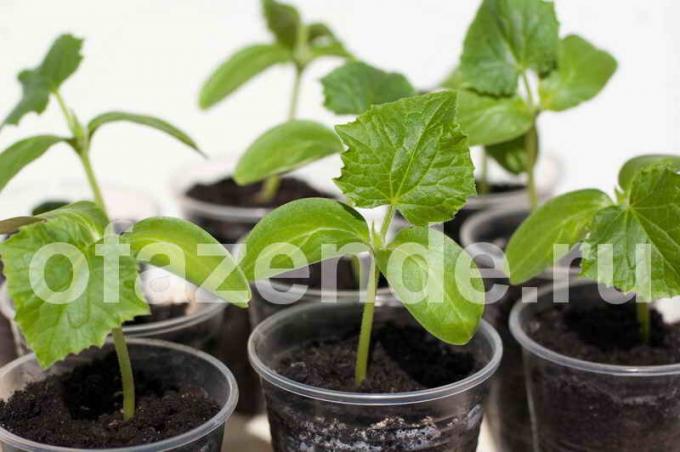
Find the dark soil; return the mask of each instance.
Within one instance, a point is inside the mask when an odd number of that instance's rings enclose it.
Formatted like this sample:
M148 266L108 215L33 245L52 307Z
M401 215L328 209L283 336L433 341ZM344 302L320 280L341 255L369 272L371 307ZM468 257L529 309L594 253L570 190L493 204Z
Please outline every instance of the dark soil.
M474 452L477 448L482 405L486 392L484 387L448 398L410 405L379 406L373 407L324 403L308 399L266 384L265 393L274 449L279 451L308 450L382 450L387 451L412 450ZM395 393L437 387L458 381L477 371L481 364L475 353L443 344L416 325L388 321L375 325L367 378L360 388L354 387L354 371L357 334L327 341L306 344L281 356L276 371L291 379L317 387L343 391L373 393Z
M308 344L281 357L277 372L296 381L313 386L342 391L374 393L390 393L414 391L442 386L463 379L478 369L472 353L455 351L420 328L413 326L398 326L391 323L387 323L378 327L374 333L372 352L370 359L367 377L361 387L357 389L354 384L354 371L358 338L356 334L340 339Z
M281 184L274 198L267 202L262 202L256 198L262 187L261 183L242 186L238 185L232 178L225 178L210 184L197 184L190 188L187 193L191 197L201 201L207 202L224 206L243 207L263 207L270 208L277 207L298 199L313 197L333 197L328 194L317 190L305 182L295 178L286 177L281 180Z
M677 376L657 377L626 377L588 372L532 358L527 361L527 375L530 380L532 406L538 428L537 450L549 452L567 450L593 450L633 452L644 451L680 451L680 427L677 421L680 410L680 395ZM680 324L664 324L657 311L651 310L653 334L649 344L644 344L640 337L634 304L613 305L589 299L597 297L597 290L593 288L593 294L583 292L578 299L587 303L572 302L568 305L554 305L537 315L527 326L527 332L536 341L553 350L571 357L598 363L641 366L680 363Z
M444 223L443 227L446 234L460 244L460 232L463 224L473 215L480 210L467 207L464 207L458 211L453 219ZM520 184L502 183L492 183L488 194L497 194L522 190L526 187ZM482 197L486 195L478 195Z
M188 302L182 303L150 304L150 314L148 315L135 317L133 320L125 323L126 326L137 325L142 325L169 320L181 317L185 315L189 306Z
M219 405L208 399L202 388L170 386L162 380L140 373L135 374L137 397L137 409L135 417L129 421L123 421L121 411L122 403L121 386L116 357L112 352L105 358L77 368L73 372L60 376L52 376L41 382L33 383L15 394L7 401L0 402L0 425L21 437L49 445L79 448L101 448L126 447L155 442L182 434L197 427L219 412Z
M529 335L539 343L549 349L568 356L588 361L607 364L628 365L659 365L680 363L680 323L665 324L660 314L655 310L651 309L651 336L648 345L642 341L634 303L629 302L621 305L601 303L594 307L586 309L570 305L558 305L551 309L538 313L529 327Z

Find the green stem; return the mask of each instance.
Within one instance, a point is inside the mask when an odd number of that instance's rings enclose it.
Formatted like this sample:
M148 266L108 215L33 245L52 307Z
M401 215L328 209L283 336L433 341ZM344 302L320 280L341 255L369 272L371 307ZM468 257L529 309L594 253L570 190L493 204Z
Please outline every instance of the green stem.
M123 416L126 421L134 417L135 411L135 391L134 380L131 363L124 334L121 328L115 328L112 332L115 350L117 354L121 377L123 390Z
M123 412L124 420L128 420L135 416L135 388L131 362L124 334L121 328L113 328L112 333L113 341L119 364L123 394ZM98 182L93 170L89 156L89 142L87 138L79 139L76 138L74 146L85 172L96 203L108 218L107 208ZM79 128L75 118L67 107L59 92L55 92L54 94L67 121L74 136Z
M538 205L539 201L537 191L535 176L535 167L539 149L538 135L535 120L530 130L527 132L525 140L525 146L527 154L527 190L531 209L534 210Z
M288 114L288 121L292 120L295 118L299 101L301 81L304 69L302 66L296 65L292 91ZM280 184L280 178L277 174L266 179L262 186L260 192L256 195L256 199L261 203L266 203L272 200L277 194Z
M377 292L377 288L379 276L376 264L375 256L371 256L371 260L369 270L369 277L362 315L360 332L355 367L355 384L358 388L365 379L367 374L369 353ZM395 213L395 206L390 206L380 230L380 247L385 241L386 236Z
M481 167L481 171L480 178L478 186L478 193L481 195L488 194L490 190L489 190L488 167L488 154L485 148L482 148Z
M106 204L92 167L89 156L89 149L85 149L78 152L82 166L83 166L86 176L94 197L95 201L102 210L106 213L107 211Z
M645 302L646 301L637 300L636 303L637 319L640 326L640 333L642 341L646 344L649 343L650 335L650 314L649 303Z
M371 258L366 300L365 299L362 315L360 333L356 359L355 372L355 384L358 388L362 384L366 377L367 373L371 337L377 291L378 276L375 259Z

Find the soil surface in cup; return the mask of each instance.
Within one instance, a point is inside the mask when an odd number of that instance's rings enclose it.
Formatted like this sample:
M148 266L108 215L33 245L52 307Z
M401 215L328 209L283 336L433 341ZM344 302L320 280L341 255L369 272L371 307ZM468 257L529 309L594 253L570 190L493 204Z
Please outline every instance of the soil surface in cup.
M458 211L453 219L444 223L443 226L444 232L451 238L460 244L460 234L462 226L471 216L480 211L479 209L473 209L468 207L464 207ZM488 195L507 193L517 191L524 190L525 186L521 184L503 183L492 183L489 187ZM482 198L486 195L477 195Z
M187 301L182 303L150 304L150 315L138 316L131 321L125 323L126 326L137 325L145 325L157 322L165 321L185 316L190 305Z
M363 384L358 389L354 384L354 374L358 335L320 342L310 343L281 356L276 371L286 377L311 386L341 391L375 393L393 393L414 391L446 385L465 378L480 369L472 353L454 350L419 327L397 325L389 322L376 327L372 339L372 348L367 375Z
M203 389L191 386L171 386L163 380L141 372L135 372L135 385L137 396L137 409L134 419L123 422L121 411L122 404L121 385L116 356L112 353L104 358L76 368L73 372L58 376L51 376L40 382L30 384L23 390L16 392L9 400L0 402L0 425L20 437L48 445L78 448L100 448L127 447L155 442L185 433L201 425L219 412L219 405L208 398Z
M261 207L274 208L295 200L312 197L319 197L332 198L329 194L319 191L303 181L295 178L286 177L281 179L281 184L275 196L270 200L263 202L257 197L262 187L262 183L257 183L244 186L240 186L231 178L225 178L210 184L196 184L187 191L187 195L197 200L225 206L252 208Z
M558 305L552 308L538 313L528 327L528 333L537 342L549 349L565 355L587 361L605 364L650 366L680 363L680 323L666 324L659 313L652 308L650 313L651 319L650 341L646 343L642 340L634 302L618 305L603 303L585 309L574 305Z

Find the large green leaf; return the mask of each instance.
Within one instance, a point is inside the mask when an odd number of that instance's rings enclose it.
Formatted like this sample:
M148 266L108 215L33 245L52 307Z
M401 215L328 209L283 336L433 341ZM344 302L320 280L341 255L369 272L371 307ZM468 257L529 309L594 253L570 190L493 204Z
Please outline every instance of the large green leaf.
M649 154L635 157L626 161L619 171L618 179L619 187L625 191L629 189L634 176L641 170L654 165L664 164L673 169L680 172L680 156L667 154Z
M559 26L552 1L538 0L484 0L477 13L466 35L461 63L461 67L465 80L481 92L497 95L511 95L516 93L519 75L526 70L531 69L542 75L547 73L555 67L559 43L558 30Z
M360 114L364 112L372 105L376 105L394 101L415 94L415 90L408 80L402 74L385 72L362 62L349 62L326 75L322 80L326 108L338 114Z
M368 250L370 241L368 227L364 219L352 208L340 202L328 199L316 198L308 198L291 202L276 209L262 219L248 234L245 244L245 252L240 264L247 278L252 281L267 278L326 259ZM296 265L293 259L297 254L304 259L304 265ZM341 248L357 243L357 248L348 251ZM258 262L267 268L257 268Z
M164 120L151 116L118 111L114 112L109 112L101 114L92 119L88 124L88 130L91 138L101 126L111 123L124 121L146 126L160 131L178 140L200 153L204 155L200 150L195 142L183 131Z
M593 219L598 212L614 204L606 193L595 189L586 189L565 194L552 199L534 211L521 225L512 236L506 251L511 282L515 284L520 284L532 278L551 266L561 258L575 245L580 242L586 237ZM555 254L554 245L568 245Z
M412 227L400 230L393 242L385 249L377 252L377 262L381 271L389 281L390 286L412 315L428 332L445 342L455 344L466 344L473 336L484 310L484 286L478 270L470 257L468 265L460 265L458 260L464 257L465 251L452 240L441 232L423 227Z
M540 82L539 89L542 108L549 110L562 111L573 107L596 96L604 87L616 70L617 66L616 60L608 53L595 47L583 38L575 35L571 35L564 38L560 43L559 51L558 68L546 78Z
M102 346L110 331L135 317L149 313L148 305L136 294L137 265L131 257L120 256L116 273L105 263L106 257L98 254L98 245L102 245L104 215L91 203L78 203L51 212L43 217L48 221L26 225L0 245L9 291L17 309L15 319L28 343L42 366L47 367L71 354L93 346ZM57 246L71 255L71 262L64 254L58 254L46 260L45 247L49 245ZM40 261L45 262L44 273L40 273Z
M262 0L263 10L267 23L269 29L275 36L279 43L292 50L296 48L302 25L300 15L296 9L290 5L279 2L275 0Z
M502 97L485 96L468 90L460 90L458 96L458 117L462 130L467 134L470 145L489 145L501 143L521 136L531 128L533 121L533 112L520 96Z
M58 143L67 141L64 138L51 135L41 135L27 138L17 142L5 150L0 155L0 192L5 187L10 180L26 166L44 154L49 148Z
M201 228L187 221L175 218L156 217L143 220L135 224L130 232L124 233L123 240L130 245L133 253L138 260L162 267L184 278L202 288L210 291L238 306L246 307L250 298L250 289L243 273L225 247Z
M583 247L582 275L618 289L624 292L634 292L640 297L649 301L665 297L680 295L680 201L680 175L663 166L654 166L639 171L633 179L627 203L601 210L594 219L590 234ZM638 260L639 245L648 246L650 267L645 271L644 259ZM610 245L610 254L605 247L596 248L602 245Z
M337 135L331 129L317 122L305 120L292 120L276 126L262 134L246 151L240 159L234 173L234 178L238 183L243 185L259 181L271 176L287 172L332 154L338 153L343 150L342 143Z
M526 134L508 141L484 147L487 155L493 159L503 168L511 174L519 175L527 171L528 163L528 156L526 150Z
M76 71L82 59L81 51L82 40L69 35L61 35L52 45L42 62L37 68L23 71L19 74L18 78L22 86L22 98L5 119L4 124L18 124L24 115L31 112L42 113L48 105L50 93L58 89L63 82Z
M341 155L344 165L340 178L336 179L336 183L350 200L358 206L371 208L383 205L391 205L397 208L410 223L419 225L448 220L464 205L468 197L475 194L473 168L465 135L461 132L456 120L456 92L447 91L401 99L392 103L372 107L353 122L335 127L349 149Z
M246 47L238 51L218 67L210 76L201 88L199 99L199 104L202 109L208 109L225 98L244 84L265 70L274 65L292 61L292 55L290 50L278 44L259 44Z
M446 77L440 84L442 88L454 90L470 88L469 84L466 83L463 77L460 67L455 67Z

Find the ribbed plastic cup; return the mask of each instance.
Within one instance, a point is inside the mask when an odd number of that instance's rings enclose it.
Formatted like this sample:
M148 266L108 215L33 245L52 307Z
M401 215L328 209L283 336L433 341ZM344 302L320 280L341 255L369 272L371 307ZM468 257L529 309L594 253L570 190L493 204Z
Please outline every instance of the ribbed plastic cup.
M649 366L631 366L604 364L577 359L546 348L532 339L530 334L536 314L553 307L553 292L557 290L569 290L569 301L578 305L591 305L602 301L597 284L589 281L581 281L568 287L564 285L542 288L536 296L530 296L514 306L510 320L510 327L513 335L522 346L535 439L535 450L543 452L572 451L621 451L626 452L657 451L680 452L680 364Z
M134 369L168 379L175 384L186 384L202 388L208 396L220 406L220 411L205 423L196 428L181 435L157 442L131 447L107 449L93 449L99 452L106 451L153 452L158 451L217 452L221 450L225 426L235 407L238 397L238 390L235 379L227 367L215 358L207 354L182 345L146 339L128 339L128 346ZM102 349L91 349L68 359L46 370L41 369L32 353L17 359L0 369L0 398L7 399L15 392L22 389L29 383L39 381L51 375L69 371L84 363L102 356L113 348L109 345ZM72 452L85 450L38 443L18 436L0 427L0 443L3 451L50 452Z
M488 382L500 362L502 351L500 339L491 326L483 322L473 340L461 349L472 351L480 362L479 370L465 379L437 388L403 393L375 394L335 391L303 384L279 375L275 370L278 358L282 353L306 343L344 335L357 330L363 307L360 303L314 303L291 308L270 317L256 327L250 337L248 350L251 363L262 379L272 437L274 451L325 450L451 450L467 452L476 450ZM392 320L400 322L415 322L403 307L376 307L375 316L376 323Z
M463 226L461 233L461 243L474 256L482 252L475 260L484 273L485 284L489 290L493 284L502 284L508 287L507 292L497 302L486 304L484 318L492 324L502 339L504 352L500 367L490 384L489 396L485 408L485 418L497 449L501 452L524 452L532 448L532 436L529 409L526 396L524 371L521 348L511 334L509 327L509 318L512 307L521 299L523 292L528 289L534 290L547 284L552 284L554 277L576 280L579 270L565 265L544 272L535 278L520 285L512 285L502 270L491 270L504 268L502 262L503 256L492 252L485 246L492 244L499 248L504 248L509 238L530 213L526 208L507 208L483 211L472 216Z

